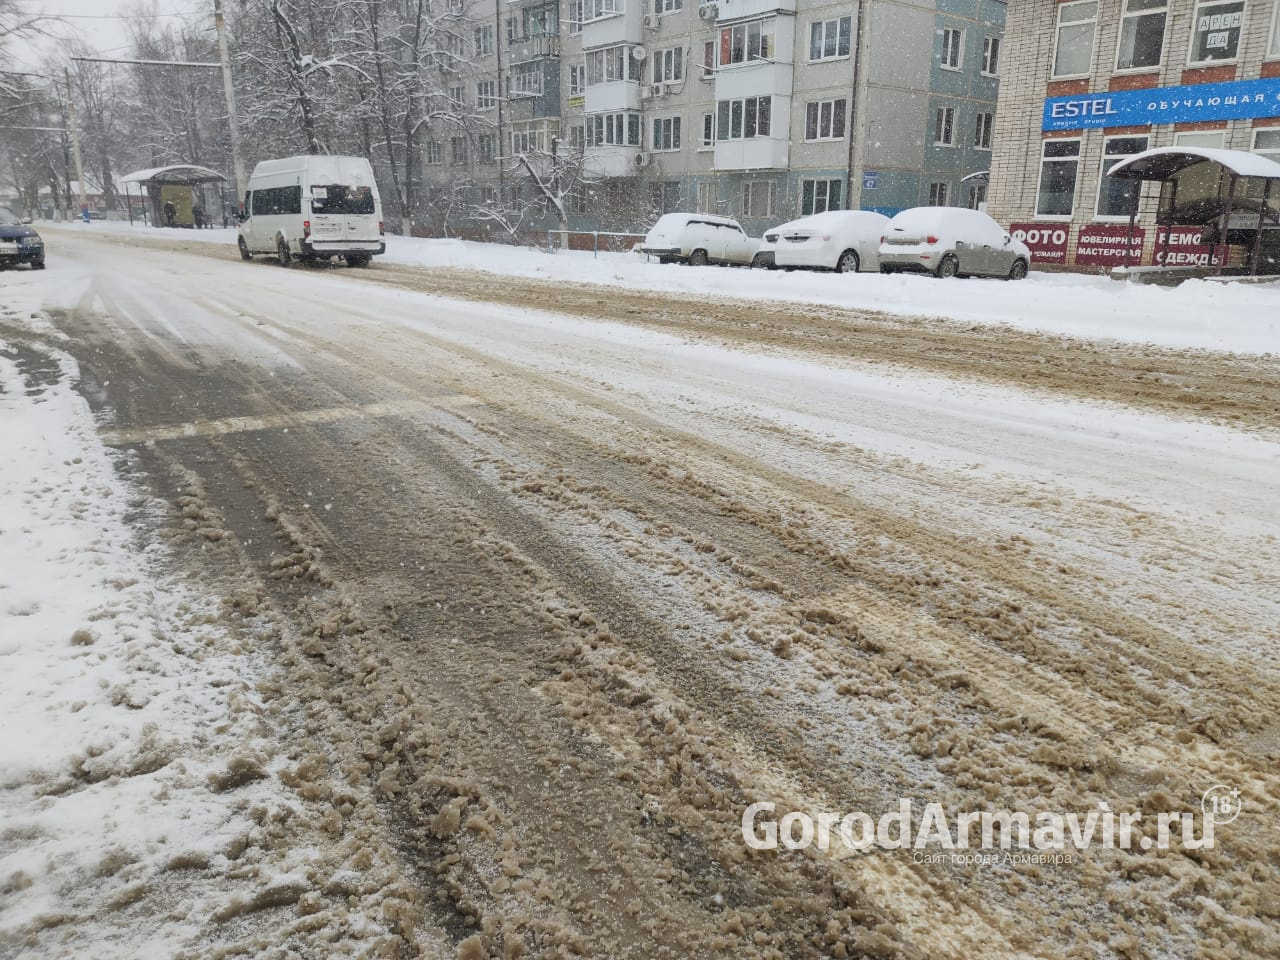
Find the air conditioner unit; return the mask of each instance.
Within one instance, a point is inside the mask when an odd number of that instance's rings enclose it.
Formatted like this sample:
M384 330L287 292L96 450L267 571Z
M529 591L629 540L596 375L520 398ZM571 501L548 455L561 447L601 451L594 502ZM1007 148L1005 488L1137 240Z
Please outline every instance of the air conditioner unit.
M701 20L712 20L716 18L718 14L718 4L713 2L699 4L698 15Z
M634 163L637 168L642 168L648 165L651 160L651 154L646 152L640 152L634 156Z
M656 31L660 25L660 17L656 14L646 14L643 18L643 23L645 27Z

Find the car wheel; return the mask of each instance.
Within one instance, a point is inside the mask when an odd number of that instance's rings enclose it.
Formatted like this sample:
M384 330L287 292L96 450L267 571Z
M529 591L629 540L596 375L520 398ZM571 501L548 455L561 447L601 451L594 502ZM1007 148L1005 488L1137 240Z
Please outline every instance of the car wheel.
M1020 280L1026 278L1028 271L1028 266L1025 260L1019 259L1014 261L1008 276L1008 280Z
M282 238L277 241L277 253L280 265L287 268L290 265L292 258L286 241Z
M757 253L750 264L754 268L767 269L769 266L768 259L765 253Z
M250 261L252 256L243 237L242 236L238 238L238 247L241 258L245 261Z
M939 278L953 278L957 276L959 272L959 264L957 258L949 254L944 256L937 267L936 274Z
M840 273L853 272L857 273L860 267L860 262L857 253L853 250L845 250L840 256L835 266L835 272Z
M688 262L690 266L706 266L709 261L707 251L699 249L692 252L689 257Z

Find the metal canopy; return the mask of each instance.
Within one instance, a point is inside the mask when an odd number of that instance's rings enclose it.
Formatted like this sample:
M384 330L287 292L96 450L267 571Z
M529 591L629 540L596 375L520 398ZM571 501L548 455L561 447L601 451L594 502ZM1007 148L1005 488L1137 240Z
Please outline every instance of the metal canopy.
M1155 148L1131 156L1108 169L1108 176L1121 179L1153 180L1163 181L1189 167L1206 162L1216 163L1238 177L1270 179L1280 179L1280 164L1268 158L1244 151L1182 146Z
M214 182L227 182L228 178L217 172L205 167L179 164L136 171L128 174L121 178L121 182L141 183L163 185L196 185Z

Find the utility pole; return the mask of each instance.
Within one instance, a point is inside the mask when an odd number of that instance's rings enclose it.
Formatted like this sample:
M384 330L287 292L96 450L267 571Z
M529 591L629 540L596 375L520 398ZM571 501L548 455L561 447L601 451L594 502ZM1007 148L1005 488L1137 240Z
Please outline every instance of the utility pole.
M232 75L222 8L222 0L214 0L215 23L218 40L225 96L227 105L233 166L237 192L236 209L242 209L247 188L247 180L241 146Z
M77 178L81 215L85 223L90 222L80 146L79 142L73 93L69 73L69 67L65 71L65 78L67 89L67 101L68 113L67 124L70 132Z
M499 159L497 167L499 198L505 203L505 180L502 157L506 155L503 130L503 110L506 94L503 84L502 44L504 35L502 31L502 0L494 0L495 15L494 20L494 49L496 57L497 77L496 81L497 107L497 146L496 153Z
M867 141L870 125L868 121L869 60L871 45L872 15L873 0L860 0L858 12L853 107L850 128L850 141L848 183L848 210L862 209L863 178L865 170Z

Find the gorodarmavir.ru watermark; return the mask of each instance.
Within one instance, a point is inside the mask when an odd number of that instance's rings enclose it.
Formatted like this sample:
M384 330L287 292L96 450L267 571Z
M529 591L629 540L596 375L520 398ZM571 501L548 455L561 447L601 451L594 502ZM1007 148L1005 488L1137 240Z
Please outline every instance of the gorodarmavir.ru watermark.
M940 802L925 803L918 813L913 799L900 798L897 808L874 820L867 812L836 813L791 811L775 819L775 803L755 802L745 809L742 818L742 838L753 850L800 850L813 846L825 852L838 844L852 852L910 849L917 862L996 862L986 851L1035 851L1026 862L1072 863L1069 853L1095 847L1124 850L1166 850L1175 844L1183 850L1214 849L1214 826L1232 821L1239 812L1239 791L1219 786L1205 792L1199 813L1183 811L1157 812L1155 838L1142 832L1143 814L1138 811L1112 811L1105 802L1084 813L989 811L958 812L949 817Z

